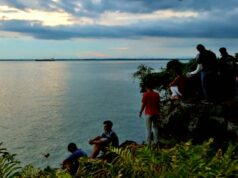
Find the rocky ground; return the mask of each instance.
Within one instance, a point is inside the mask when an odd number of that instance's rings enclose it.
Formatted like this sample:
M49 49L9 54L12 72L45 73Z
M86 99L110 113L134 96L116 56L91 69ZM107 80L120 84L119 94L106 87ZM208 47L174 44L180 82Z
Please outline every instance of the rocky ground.
M165 136L175 138L178 140L184 140L191 139L199 143L211 137L212 137L218 142L222 143L230 140L234 141L238 141L238 85L237 85L235 97L222 102L216 103L212 103L200 101L189 101L176 100L174 101L168 100L163 103L161 107L162 114L161 115L161 129L160 127L161 133Z

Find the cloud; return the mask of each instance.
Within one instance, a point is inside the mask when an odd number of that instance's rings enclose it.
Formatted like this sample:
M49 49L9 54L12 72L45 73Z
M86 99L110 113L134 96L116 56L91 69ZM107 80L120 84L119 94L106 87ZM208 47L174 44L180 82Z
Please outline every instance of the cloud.
M95 0L80 0L76 1L79 2L85 11L79 14L82 15L82 14L86 15L89 15L90 17L90 13L96 15L100 14L107 11L111 11L135 13L150 13L159 10L177 10L182 11L187 10L191 10L200 12L205 11L210 11L210 10L215 8L222 9L225 11L229 9L234 9L232 8L237 7L238 3L237 0L229 0L229 2L225 2L224 0L215 0L217 1L211 0L202 1L194 0L155 0L157 1L149 0L122 0L118 1L106 0L100 0L99 3L95 3ZM68 4L68 0L61 0L62 4Z
M6 0L0 2L0 15L1 15L0 30L6 32L14 32L40 39L54 39L56 40L78 38L126 38L159 37L200 38L238 38L238 27L236 23L238 16L238 0L230 0L226 2L223 0L209 0L205 1L185 0L160 0L156 1L144 0L122 0L118 1L106 0L77 0L73 1L63 0L47 0L43 1L37 0L29 2L28 0ZM8 7L5 11L1 10L4 7Z
M149 20L140 20L130 24L124 25L113 25L109 26L97 24L86 25L82 25L78 24L69 26L63 25L52 27L47 27L37 21L28 21L18 20L6 21L2 21L0 26L0 30L6 31L17 32L37 38L46 39L59 39L82 38L129 38L152 37L182 37L188 38L192 37L209 38L238 38L238 27L234 21L236 17L237 12L231 12L228 14L223 16L225 19L220 19L215 15L204 13L201 17L177 18L164 19L160 20L155 19ZM206 18L209 16L211 18Z
M36 0L32 1L26 0L2 0L0 3L1 6L2 4L21 9L29 8L34 9L61 9L76 16L86 16L90 17L94 16L95 17L102 13L107 12L105 11L136 13L150 13L159 10L169 10L167 9L178 11L190 10L195 11L201 12L205 11L209 11L213 9L220 9L224 12L230 9L237 7L238 1L236 0L231 0L227 1L221 0L215 0L217 1L211 0L202 1L194 0L155 0L157 1L149 0L122 0L118 1L108 0L76 0L72 1L66 0Z
M14 8L11 8L7 6L0 6L0 17L2 17L2 20L6 21L17 20L24 20L26 19L28 21L39 21L43 25L47 26L66 25L72 25L73 23L72 21L73 17L68 14L64 12L59 12L55 11L51 12L52 11L46 11L30 9L22 10Z
M110 12L106 12L100 15L97 21L98 24L111 26L114 25L125 25L137 23L141 23L149 21L155 21L166 20L170 20L170 18L189 18L198 16L198 14L194 12L190 11L178 12L179 11L165 10L159 10L152 13L142 13L138 14L130 13Z
M19 9L24 9L26 6L19 0L2 0L4 1L0 3L4 5L6 4L12 7Z

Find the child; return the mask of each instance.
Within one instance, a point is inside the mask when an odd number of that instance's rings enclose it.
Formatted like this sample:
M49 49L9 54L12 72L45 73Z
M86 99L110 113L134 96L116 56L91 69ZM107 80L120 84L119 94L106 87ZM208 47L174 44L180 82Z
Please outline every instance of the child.
M183 93L185 85L185 78L182 74L181 70L177 69L178 70L175 70L176 75L177 75L175 79L169 84L170 89L172 93L171 97L169 97L173 100L176 100L181 98L183 95Z

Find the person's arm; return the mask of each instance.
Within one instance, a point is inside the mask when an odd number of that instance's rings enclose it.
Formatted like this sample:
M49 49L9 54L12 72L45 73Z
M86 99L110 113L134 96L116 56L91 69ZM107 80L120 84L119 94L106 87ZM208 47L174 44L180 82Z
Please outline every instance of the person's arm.
M158 94L158 99L157 103L158 101L157 105L159 112L160 110L160 94Z
M89 142L89 144L94 144L99 142L97 141L101 141L99 140L103 137L102 136L98 136L93 139L90 139Z
M177 85L177 84L179 77L178 75L169 85L169 87Z
M140 107L139 117L141 117L146 105L145 102L146 104L146 96L144 92L142 99L141 108Z
M188 73L187 76L190 77L193 75L194 75L200 72L202 68L202 65L200 64L198 64L196 70L193 71Z
M92 144L102 144L108 141L108 139L106 138L101 137L101 138L97 140L93 140L88 143Z
M143 112L145 108L145 104L143 102L141 105L140 114L139 112L139 117L141 117Z

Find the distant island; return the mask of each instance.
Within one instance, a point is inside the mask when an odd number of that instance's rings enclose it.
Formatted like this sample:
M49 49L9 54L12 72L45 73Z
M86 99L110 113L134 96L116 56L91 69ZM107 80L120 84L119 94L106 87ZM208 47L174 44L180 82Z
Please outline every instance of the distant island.
M149 60L148 61L171 60L170 58L90 58L84 59L80 58L76 59L59 59L51 58L49 59L0 59L0 61L145 61ZM178 60L189 60L193 58L191 58L181 58Z
M35 59L35 61L40 61L38 62L45 61L55 61L55 59L53 58L49 59Z

